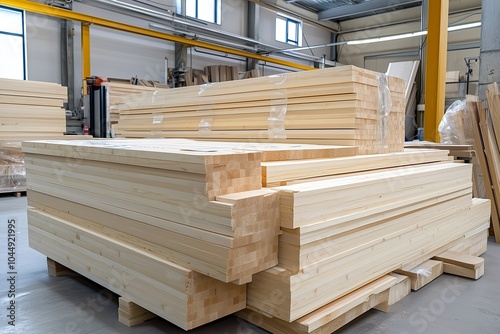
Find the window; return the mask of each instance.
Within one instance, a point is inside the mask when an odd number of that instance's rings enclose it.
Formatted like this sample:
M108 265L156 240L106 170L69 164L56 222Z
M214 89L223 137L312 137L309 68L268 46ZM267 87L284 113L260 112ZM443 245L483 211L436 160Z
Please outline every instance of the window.
M301 46L302 40L301 22L284 16L279 15L276 19L276 40L281 42L286 43L293 45Z
M186 0L186 14L187 16L195 18L212 23L221 25L221 0Z
M26 79L25 68L25 36L24 13L22 10L13 9L6 7L0 6L0 77L5 78L25 80Z

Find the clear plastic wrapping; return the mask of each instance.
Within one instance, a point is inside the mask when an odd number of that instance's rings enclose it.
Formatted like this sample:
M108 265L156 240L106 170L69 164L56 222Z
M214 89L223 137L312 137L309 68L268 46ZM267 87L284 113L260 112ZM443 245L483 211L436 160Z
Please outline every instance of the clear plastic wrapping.
M269 139L286 139L286 131L285 122L287 110L287 101L286 94L283 93L283 97L281 98L274 99L271 101L270 116L268 119L268 135Z
M272 75L268 77L269 82L274 85L278 86L280 89L276 91L276 95L271 101L270 113L268 120L268 139L287 139L285 122L287 111L287 102L286 82L287 76L280 74L278 75Z
M377 143L377 151L380 152L384 151L389 147L387 142L389 131L389 115L392 110L392 99L391 92L389 87L387 75L379 73L378 76L378 93L379 97L378 116Z
M0 148L0 192L5 192L14 191L25 190L26 184L26 173L24 161L24 154L17 150L8 149Z
M441 143L445 144L460 145L474 145L474 139L472 130L470 128L470 124L466 121L468 112L467 105L465 100L457 100L448 108L441 121L438 127L438 130L440 134Z
M410 272L427 277L430 277L432 275L432 271L430 270L429 269L416 267L416 268L411 269Z

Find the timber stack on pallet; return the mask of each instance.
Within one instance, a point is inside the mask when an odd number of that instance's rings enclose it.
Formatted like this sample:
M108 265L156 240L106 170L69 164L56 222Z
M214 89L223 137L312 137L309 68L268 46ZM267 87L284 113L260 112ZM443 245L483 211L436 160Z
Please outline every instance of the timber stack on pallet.
M44 141L23 143L27 167L29 204L35 208L29 211L29 229L30 245L55 261L86 276L131 301L185 329L190 329L243 309L246 305L246 285L255 274L278 263L279 200L277 191L262 188L261 161L269 161L356 155L357 148L302 145L270 145L260 144L195 142L188 140L102 140L97 141ZM118 280L119 284L109 283Z
M451 162L445 150L407 150L395 153L355 156L356 148L303 145L199 142L183 139L145 139L141 140L59 141L25 142L23 148L26 153L28 181L29 221L30 245L55 261L95 281L125 298L128 306L120 307L122 316L135 323L142 317L131 311L131 302L187 330L243 309L238 315L276 333L325 333L330 332L371 308L385 309L405 295L409 281L391 272L398 270L410 272L430 259L448 263L447 270L476 278L481 274L482 260L468 258L460 263L456 254L442 254L448 250L459 252L483 250L489 224L490 200L472 199L471 165Z
M497 243L500 242L500 159L499 151L500 143L500 119L499 115L500 109L500 94L496 83L488 86L487 94L489 110L485 108L477 96L467 96L468 116L468 122L473 125L475 152L480 164L482 172L486 195L491 200L492 206L492 213L491 217L492 229Z
M320 321L310 322L316 315L321 314L322 321L335 318L327 311L340 298L397 269L410 269L457 244L467 237L482 233L489 228L490 204L488 200L472 199L471 165L448 162L447 151L417 150L401 154L398 161L392 162L389 157L363 156L327 160L265 163L266 175L273 169L273 182L287 182L286 186L272 188L280 193L281 222L282 232L279 244L279 265L256 275L248 286L247 302L251 311L275 319L280 323L291 323L290 329L299 324L307 324L308 332L313 332L325 323ZM295 165L301 171L292 176L294 169Z
M345 66L320 70L301 72L193 87L184 87L175 90L158 93L153 96L143 95L143 100L135 99L121 108L116 133L117 137L140 138L186 138L223 141L245 141L346 145L358 146L361 154L398 152L403 151L405 111L404 81L352 66Z

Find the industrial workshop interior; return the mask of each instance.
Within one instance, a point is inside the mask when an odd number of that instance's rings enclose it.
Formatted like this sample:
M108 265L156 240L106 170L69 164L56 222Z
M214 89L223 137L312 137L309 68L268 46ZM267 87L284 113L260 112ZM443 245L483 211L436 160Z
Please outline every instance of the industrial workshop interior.
M178 334L331 334L499 334L500 329L500 0L0 0L0 334Z

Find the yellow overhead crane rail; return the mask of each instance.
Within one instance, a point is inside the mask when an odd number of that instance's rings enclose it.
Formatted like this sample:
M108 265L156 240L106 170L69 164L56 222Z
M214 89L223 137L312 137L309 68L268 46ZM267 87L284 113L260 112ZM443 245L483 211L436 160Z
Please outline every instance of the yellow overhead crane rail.
M258 60L303 70L314 70L315 68L308 66L266 56L200 41L160 32L134 26L71 11L26 0L0 0L0 5L4 5L34 13L70 20L81 22L82 26L82 64L83 78L90 77L90 26L94 25L117 30L141 35L170 41L183 44L194 47L198 47Z

